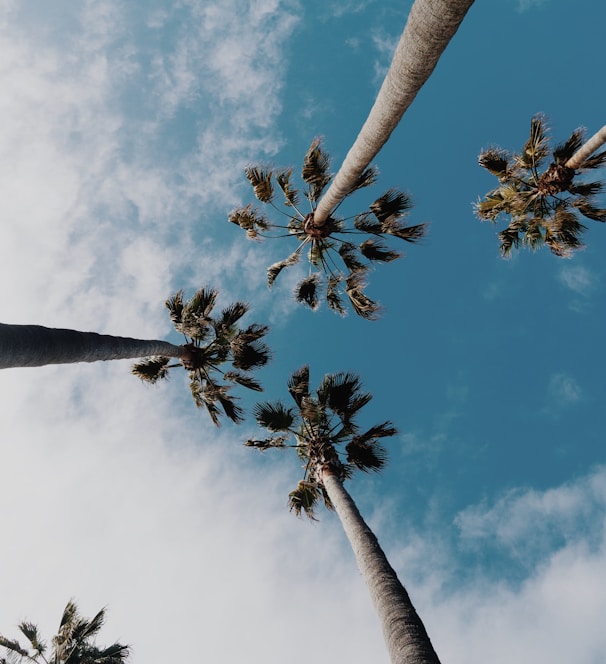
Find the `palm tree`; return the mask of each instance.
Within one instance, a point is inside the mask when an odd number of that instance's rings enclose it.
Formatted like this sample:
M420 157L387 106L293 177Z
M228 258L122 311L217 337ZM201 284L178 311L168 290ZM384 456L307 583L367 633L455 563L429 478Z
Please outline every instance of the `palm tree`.
M368 117L330 187L319 203L314 215L314 222L317 227L326 223L337 206L351 191L355 184L386 142L419 91L433 71L440 57L457 30L474 0L415 0L389 69Z
M170 369L181 366L189 372L191 393L197 406L206 408L213 422L218 426L221 410L232 422L239 423L243 418L243 412L229 392L233 385L238 384L256 391L262 391L262 386L251 376L251 371L265 365L271 356L268 347L260 341L268 332L268 327L255 323L240 329L239 322L249 309L244 302L236 302L224 308L216 318L211 315L218 296L218 290L203 287L188 300L184 300L183 292L179 291L165 302L175 329L185 337L185 344L177 345L163 341L133 339L72 330L48 328L34 325L16 325L0 324L0 368L40 366L50 364L85 362L131 358L145 358L133 366L132 373L150 384L168 377ZM227 363L231 363L231 369L224 371L219 367ZM171 364L171 359L177 359L177 363Z
M326 223L319 228L314 222L314 210L323 191L332 178L329 172L330 159L316 138L304 158L301 176L306 185L304 193L310 212L303 211L300 200L300 192L294 188L291 180L292 169L276 170L253 165L244 170L258 200L271 206L284 216L284 223L273 222L249 205L231 213L228 220L245 230L249 239L290 237L296 239L297 247L287 258L268 267L268 285L271 287L282 270L299 262L304 249L308 250L310 273L298 283L295 289L296 300L315 310L319 304L319 290L323 287L328 307L344 316L345 310L341 296L344 292L355 312L365 319L376 319L379 306L364 294L365 276L372 263L391 262L402 255L388 248L382 241L386 236L394 236L411 243L417 242L425 234L425 225L405 226L401 221L412 205L407 194L392 189L371 203L367 211L350 218L337 218L335 207ZM365 169L350 189L349 194L373 184L378 176L375 168ZM284 198L284 210L275 203L276 191L280 191ZM359 245L352 241L356 236L364 236Z
M568 139L550 151L546 123L542 114L532 117L530 136L520 154L511 154L501 149L491 148L482 152L479 157L479 164L498 178L500 184L475 205L476 213L480 219L495 222L503 215L510 218L508 227L499 233L501 255L509 257L513 249L522 245L534 250L544 244L557 256L566 257L584 245L579 237L586 229L579 216L602 222L606 221L606 209L596 208L595 197L602 189L602 182L587 182L577 177L606 164L606 151L594 153L606 140L606 127L583 145L584 130L576 129ZM551 159L545 168L546 161L551 153Z
M251 376L251 371L265 365L270 358L270 349L259 340L267 334L269 327L254 323L245 328L239 328L239 321L248 312L248 305L242 302L235 302L223 309L218 316L211 316L219 291L209 288L201 288L188 300L184 300L183 291L179 291L165 302L174 326L186 339L185 349L189 355L180 362L189 372L191 394L197 407L206 409L214 424L218 426L221 412L236 424L243 420L243 412L229 392L234 383L256 391L262 391L262 386ZM163 355L146 358L132 366L132 373L147 382L153 384L168 377L169 370L180 364L170 364L171 357ZM224 371L219 367L226 363L231 363L232 369Z
M303 478L289 495L290 509L298 515L304 514L313 519L315 505L321 499L326 507L335 510L341 521L369 590L381 623L391 660L395 664L440 664L422 622L407 593L343 484L356 470L379 471L386 463L386 453L379 440L398 433L389 420L361 432L355 420L361 408L371 400L371 394L363 392L359 378L354 373L327 374L313 395L309 390L309 368L305 366L293 373L287 387L297 407L287 407L281 401L258 403L254 411L258 425L271 433L267 438L246 440L246 445L260 450L293 447L303 462L304 471ZM294 444L286 444L293 436ZM344 446L344 455L338 448Z
M14 664L28 662L39 664L121 664L127 660L130 648L117 642L107 647L96 646L95 639L104 623L105 610L101 610L90 620L80 616L76 604L70 600L64 610L58 632L51 640L52 646L49 653L46 645L41 639L37 626L29 622L22 622L18 627L29 643L25 648L16 640L12 640L0 635L0 646L5 648L7 656L0 658L0 664Z

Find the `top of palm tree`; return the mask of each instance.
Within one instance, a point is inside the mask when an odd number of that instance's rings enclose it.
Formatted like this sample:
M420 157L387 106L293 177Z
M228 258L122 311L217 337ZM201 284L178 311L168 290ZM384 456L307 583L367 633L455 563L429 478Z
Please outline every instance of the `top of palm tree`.
M595 197L602 189L602 181L587 182L577 177L606 163L606 150L573 160L579 153L583 143L584 130L576 129L567 140L551 149L545 119L541 114L532 118L529 138L520 153L511 153L492 147L479 155L479 164L498 178L500 184L475 205L479 219L495 222L503 215L511 218L508 227L499 233L501 254L507 258L513 249L521 245L534 249L544 244L557 256L566 257L583 246L580 236L587 229L580 221L580 215L596 221L606 221L606 210L595 206Z
M191 392L197 407L205 407L215 425L219 425L221 412L236 424L243 420L243 412L229 392L235 383L256 391L262 391L261 385L252 377L251 372L267 363L271 354L269 348L259 340L268 333L269 327L255 323L243 328L239 325L240 319L248 312L248 305L242 302L236 302L227 306L217 315L212 315L219 291L205 287L195 292L191 299L185 299L181 290L167 300L166 305L175 329L185 337L187 354L180 358L180 364L170 364L171 359L166 357L150 357L133 365L131 372L143 380L152 384L168 377L169 369L181 365L189 372ZM232 364L226 371L220 367L226 364Z
M322 483L322 472L328 470L343 480L351 477L354 471L379 471L386 462L386 451L379 442L381 438L394 436L397 432L389 420L361 432L356 421L359 412L372 398L371 394L363 391L359 376L346 372L325 375L315 393L311 393L309 387L309 367L305 366L293 373L288 382L289 392L295 403L295 407L287 407L281 401L258 403L253 411L258 424L271 434L263 439L248 439L244 445L261 450L294 447L304 465L304 477L289 495L290 508L298 515L304 513L310 518L314 519L314 507L321 496L327 508L331 509L332 505ZM286 443L293 439L293 444Z
M390 249L383 241L387 237L394 236L413 244L425 235L426 224L407 226L402 221L412 206L409 196L393 188L374 201L366 211L352 217L341 218L336 215L339 206L335 207L330 216L321 226L314 224L314 212L322 193L331 180L329 157L316 138L304 158L301 176L305 184L303 194L292 185L292 169L276 169L259 166L248 167L245 172L258 200L271 206L285 218L283 223L272 221L250 205L237 209L230 214L229 221L241 227L250 239L293 237L297 243L295 250L285 259L268 267L268 286L272 285L282 270L297 263L306 249L311 273L298 283L294 293L297 300L315 310L319 304L319 290L324 285L325 297L329 307L341 315L346 314L341 295L346 294L355 313L366 319L376 319L379 309L378 305L364 294L365 278L371 264L389 262L400 257L401 253ZM349 189L348 194L374 184L377 178L377 170L373 167L365 169ZM277 190L283 197L283 208L275 204Z
M37 626L30 622L24 621L17 626L29 644L24 648L18 640L12 640L0 635L0 645L6 650L6 657L0 658L0 664L15 664L26 661L42 664L124 664L129 654L129 647L117 642L107 647L96 646L95 640L104 622L105 610L101 610L91 619L81 618L76 604L70 600L64 610L58 632L51 640L50 650L45 642L41 639Z

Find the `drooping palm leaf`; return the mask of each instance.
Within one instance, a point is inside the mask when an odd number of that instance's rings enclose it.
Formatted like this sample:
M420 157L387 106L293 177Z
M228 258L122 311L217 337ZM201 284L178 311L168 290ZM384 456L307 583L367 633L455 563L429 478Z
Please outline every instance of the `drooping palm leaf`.
M282 261L275 263L268 268L267 272L268 286L272 286L280 272L284 269L288 267L293 265L299 261L300 257L300 248L299 248L294 252L286 259Z
M289 392L291 396L299 407L301 407L303 399L309 396L309 376L310 378L309 366L306 365L293 372L287 383Z
M390 189L384 194L370 205L370 210L377 218L382 223L391 218L399 218L413 206L409 196L403 192L394 189Z
M266 217L258 213L250 204L245 207L234 210L228 217L229 221L237 225L244 230L245 230L249 239L258 239L260 232L265 232L271 227Z
M291 184L292 169L287 169L282 171L276 176L276 180L285 197L285 204L296 209L299 204L299 193Z
M339 290L339 286L342 281L341 275L331 275L328 280L327 287L326 298L329 308L342 316L346 316L346 312Z
M297 302L304 303L313 310L317 309L319 305L318 290L320 278L317 272L300 281L295 288L295 298Z
M360 244L360 253L369 260L375 262L390 262L400 257L401 253L388 249L386 244L376 239L368 239Z
M387 460L387 454L384 448L375 442L367 442L355 437L345 446L347 454L347 463L353 465L358 469L365 472L372 471L380 471L384 466Z
M284 448L286 440L289 438L289 434L284 435L268 437L264 439L249 439L245 441L244 445L248 447L253 447L259 450L264 451L271 448Z
M323 495L317 483L303 480L301 480L295 489L289 493L289 508L299 517L304 513L309 519L316 520L314 514L316 505L319 498Z
M378 304L366 296L363 291L365 284L363 275L360 271L356 271L348 276L346 280L346 293L356 313L363 318L369 320L373 320L378 317L380 308Z
M327 184L331 181L331 176L328 171L330 164L330 159L327 153L322 150L320 140L315 138L304 158L303 166L301 175L303 180L309 185L308 197L312 202L317 202Z

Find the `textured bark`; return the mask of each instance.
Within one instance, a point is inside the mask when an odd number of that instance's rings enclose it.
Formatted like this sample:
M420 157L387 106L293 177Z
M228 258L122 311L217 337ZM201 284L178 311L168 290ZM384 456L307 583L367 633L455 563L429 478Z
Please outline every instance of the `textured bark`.
M49 328L35 325L12 325L0 323L0 368L25 367L33 367L51 364L58 364L134 358L158 355L169 357L181 357L185 348L164 341L154 340L141 340L66 329Z
M606 124L584 144L566 163L566 167L577 170L585 160L589 157L605 143L606 143Z
M320 201L314 216L315 225L324 224L331 212L346 196L359 176L368 166L386 142L415 97L434 69L442 53L455 33L474 0L416 0L410 12L405 28L395 52L391 65L368 117L330 187Z
M393 664L440 664L424 626L407 593L387 559L376 538L361 516L353 500L343 486L342 482L329 470L323 469L321 476L324 487L339 517L354 552L360 571L364 577L381 623L390 658Z

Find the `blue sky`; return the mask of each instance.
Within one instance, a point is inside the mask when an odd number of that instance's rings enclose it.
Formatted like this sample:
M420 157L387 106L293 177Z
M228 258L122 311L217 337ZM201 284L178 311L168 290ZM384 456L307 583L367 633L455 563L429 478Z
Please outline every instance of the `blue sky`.
M495 184L477 164L478 151L493 144L516 151L524 144L533 113L544 112L558 142L582 125L592 134L605 123L601 66L605 9L587 0L576 2L573 16L565 0L476 2L431 77L376 160L382 176L374 189L360 192L342 210L356 213L390 187L401 187L415 200L410 223L430 222L430 233L421 245L405 247L406 257L373 271L368 290L386 309L377 323L300 309L289 296L295 276L283 274L272 292L265 286L265 267L288 253L283 242L249 243L226 218L232 208L253 201L242 169L252 161L298 168L313 137L321 136L337 170L371 106L412 3L237 0L51 3L0 1L0 118L2 222L0 307L3 322L34 323L140 337L175 339L162 303L177 288L219 287L224 302L243 298L251 303L250 321L270 322L274 361L261 374L268 400L281 397L290 372L307 362L317 383L325 372L353 370L375 396L366 414L369 424L391 418L401 433L389 443L390 463L384 474L356 478L349 487L413 598L444 663L533 662L596 664L604 659L606 594L603 306L606 235L597 222L588 222L587 248L569 260L522 252L505 262L498 256L497 228L476 220L471 204ZM256 433L252 423L215 429L194 407L181 376L156 389L140 385L129 374L128 361L108 364L5 371L0 375L1 506L4 530L0 569L0 632L14 637L14 624L27 617L51 634L69 597L76 597L87 616L108 605L107 637L133 643L133 662L191 659L225 662L387 661L380 632L356 566L334 514L311 526L287 513L286 498L300 476L295 457L255 454L238 443Z

